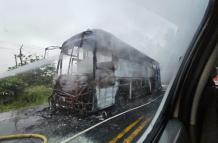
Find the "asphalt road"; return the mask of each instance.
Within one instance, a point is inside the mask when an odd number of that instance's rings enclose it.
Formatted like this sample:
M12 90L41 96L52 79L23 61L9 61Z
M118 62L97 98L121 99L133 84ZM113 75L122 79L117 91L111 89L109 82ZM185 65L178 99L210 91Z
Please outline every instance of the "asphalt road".
M22 110L4 113L0 113L0 135L6 134L27 133L38 133L46 135L49 139L49 143L60 143L88 142L93 142L97 143L108 142L112 143L119 142L134 142L141 135L148 125L155 113L159 105L162 98L162 95L159 96L151 97L144 99L140 99L136 102L129 106L126 110L118 112L112 111L112 115L104 120L100 114L94 114L87 117L79 117L65 113L56 113L55 115L51 114L50 110L45 106L40 106ZM7 142L4 143L38 143L38 140L19 140Z
M129 111L125 113L125 112L120 115L116 117L108 120L108 121L101 123L96 127L89 129L91 130L88 129L82 133L80 133L77 135L75 135L70 138L63 141L61 142L64 143L68 142L71 143L81 142L98 143L107 142L112 143L116 143L123 142L128 143L136 141L140 136L149 124L157 109L162 98L161 97L141 106L140 107Z

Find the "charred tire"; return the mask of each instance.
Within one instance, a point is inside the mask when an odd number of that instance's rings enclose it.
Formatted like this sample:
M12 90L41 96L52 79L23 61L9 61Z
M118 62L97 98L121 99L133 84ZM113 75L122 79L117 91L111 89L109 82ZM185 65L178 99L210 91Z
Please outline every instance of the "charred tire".
M106 111L102 111L102 113L101 113L103 118L105 119L108 118L108 113Z

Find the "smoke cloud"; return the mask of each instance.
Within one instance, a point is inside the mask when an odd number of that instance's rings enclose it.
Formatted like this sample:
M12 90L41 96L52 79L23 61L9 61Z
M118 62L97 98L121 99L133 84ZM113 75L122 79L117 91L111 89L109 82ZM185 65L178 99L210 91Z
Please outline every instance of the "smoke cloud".
M0 49L6 48L13 49L21 44L44 48L43 47L43 43L45 43L45 47L52 45L61 45L63 41L75 34L88 29L103 29L113 34L120 39L134 47L154 59L160 63L161 70L162 82L168 84L179 63L179 58L183 56L195 32L198 27L207 6L208 1L202 0L182 0L167 0L163 1L141 0L112 0L108 1L104 0L91 0L93 1L83 0L78 1L74 0L65 0L61 1L53 0L39 0L35 1L23 0L16 1L12 0L0 1L0 38L1 36L0 47L2 42L13 43L18 43L14 45L7 45ZM6 56L4 51L0 53L0 65L8 66L4 61L9 61L8 63L12 64L14 60L12 57L8 58L9 54L13 55L14 51L10 51ZM34 50L29 46L28 46L28 50Z

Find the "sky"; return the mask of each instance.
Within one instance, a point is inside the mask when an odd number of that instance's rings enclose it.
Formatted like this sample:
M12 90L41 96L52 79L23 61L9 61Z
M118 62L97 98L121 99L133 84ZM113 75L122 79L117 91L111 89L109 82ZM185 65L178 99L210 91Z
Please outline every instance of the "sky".
M147 55L153 58L159 62L161 67L161 75L164 82L168 83L179 63L179 58L183 56L195 33L204 14L208 1L206 0L155 0L112 0L108 1L104 0L23 0L16 1L12 0L0 0L0 73L1 73L7 70L8 66L12 66L15 64L14 55L19 52L19 48L23 43L23 52L40 55L44 54L44 48L48 46L61 46L63 42L72 36L85 30L96 28L105 30L113 34L120 39L131 45Z

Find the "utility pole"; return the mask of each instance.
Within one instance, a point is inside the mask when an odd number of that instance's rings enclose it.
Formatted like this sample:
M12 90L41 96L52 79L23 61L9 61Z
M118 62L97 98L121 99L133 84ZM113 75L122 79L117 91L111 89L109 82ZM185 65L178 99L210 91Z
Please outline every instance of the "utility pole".
M22 53L23 43L20 47L20 54L19 54L21 65L22 67L23 64L22 55L23 57Z
M15 59L16 69L18 65L17 64L17 55L16 54L14 55Z

